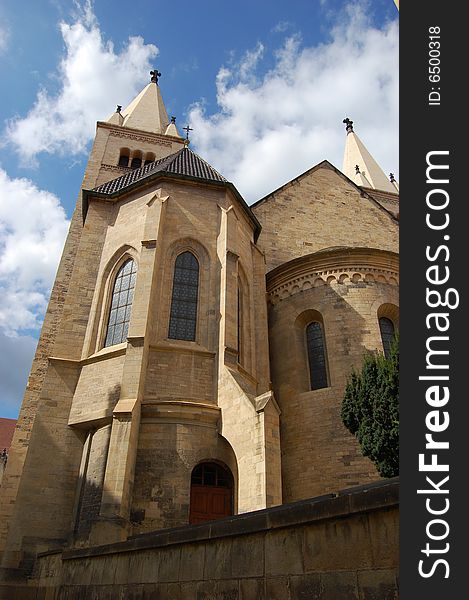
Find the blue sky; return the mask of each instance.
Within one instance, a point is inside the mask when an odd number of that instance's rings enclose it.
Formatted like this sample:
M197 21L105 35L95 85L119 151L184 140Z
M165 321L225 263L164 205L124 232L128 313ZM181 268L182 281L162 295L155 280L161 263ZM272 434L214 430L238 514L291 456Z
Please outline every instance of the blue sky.
M190 146L236 185L249 204L325 158L341 168L345 134L341 120L347 115L354 120L356 131L386 172L398 173L398 12L392 0L347 2L340 0L181 1L163 2L156 0L111 1L3 0L0 6L0 315L0 416L16 418L69 221L77 197L97 120L106 120L120 103L125 106L149 80L149 70L155 66L161 71L160 86L169 114L175 115L180 129L189 122L193 128Z

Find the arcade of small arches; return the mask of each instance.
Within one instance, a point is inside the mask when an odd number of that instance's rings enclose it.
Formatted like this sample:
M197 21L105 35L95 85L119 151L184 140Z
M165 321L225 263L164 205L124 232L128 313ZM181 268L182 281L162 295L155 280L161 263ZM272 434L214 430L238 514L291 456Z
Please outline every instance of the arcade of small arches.
M131 150L127 148L122 148L119 153L118 166L124 168L128 168L135 169L153 162L156 160L155 154L151 152L144 153L139 150Z

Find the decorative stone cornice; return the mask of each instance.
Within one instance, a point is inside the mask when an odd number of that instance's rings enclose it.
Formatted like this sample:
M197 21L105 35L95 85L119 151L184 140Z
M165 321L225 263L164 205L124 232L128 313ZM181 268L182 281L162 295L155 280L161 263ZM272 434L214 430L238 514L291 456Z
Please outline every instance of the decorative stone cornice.
M286 298L315 287L337 284L341 285L356 284L360 282L371 283L376 282L399 286L399 271L398 254L389 251L365 248L341 248L328 249L307 255L293 260L278 267L267 274L267 290L269 302L274 305Z
M171 140L165 140L158 137L151 137L147 134L143 134L133 133L123 130L119 131L112 131L111 136L115 137L134 140L147 142L149 143L171 148L172 144Z
M164 422L180 423L182 422L208 426L217 427L221 416L221 410L218 406L187 399L165 399L154 397L145 397L142 403L142 419L146 422Z
M125 127L107 122L98 121L98 127L110 130L110 136L118 137L143 141L159 144L165 146L171 146L173 141L179 144L182 144L184 140L180 137L172 136L159 133L153 133L132 128Z
M117 165L103 164L101 164L101 170L111 172L118 173L122 175L123 174L132 170L130 167L125 167Z

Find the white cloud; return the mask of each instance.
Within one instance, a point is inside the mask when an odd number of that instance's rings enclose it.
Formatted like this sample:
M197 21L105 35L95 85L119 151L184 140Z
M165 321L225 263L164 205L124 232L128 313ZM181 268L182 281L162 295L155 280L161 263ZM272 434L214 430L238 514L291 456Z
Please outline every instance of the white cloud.
M76 16L73 23L60 22L60 29L65 46L65 55L58 68L58 77L61 83L59 92L55 95L42 88L38 93L34 106L24 118L16 117L7 124L6 139L13 144L24 163L32 163L40 152L74 155L84 152L89 141L94 137L96 121L111 115L117 104L126 105L140 90L144 82L149 80L150 60L157 56L158 50L153 44L145 44L141 37L129 37L126 46L117 53L111 41L104 41L89 0Z
M351 5L340 16L340 22L332 29L330 42L313 47L304 47L299 35L289 37L275 55L275 67L260 77L257 71L265 49L260 44L235 67L221 67L216 82L219 111L208 116L203 103L195 104L190 111L190 122L194 130L192 137L197 150L225 176L233 182L249 202L256 200L322 160L327 159L341 169L346 134L342 121L346 115L354 120L356 132L385 171L398 173L398 22L389 23L380 30L372 27L359 5Z
M40 328L65 238L69 223L57 197L49 192L39 189L28 179L11 179L4 170L0 169L0 330L9 336L15 336L22 330L32 330Z
M278 24L271 29L272 33L283 33L293 26L292 25L289 21L280 21Z
M9 36L9 34L8 30L3 27L0 27L0 55L4 53L6 50L8 46Z

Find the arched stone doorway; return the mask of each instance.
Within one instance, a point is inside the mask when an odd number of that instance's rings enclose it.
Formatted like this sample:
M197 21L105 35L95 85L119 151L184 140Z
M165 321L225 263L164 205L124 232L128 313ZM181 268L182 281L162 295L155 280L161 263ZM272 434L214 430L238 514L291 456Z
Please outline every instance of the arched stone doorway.
M191 480L190 510L189 523L194 524L217 519L232 515L233 513L233 476L228 468L212 462L204 462L196 466L192 471Z

